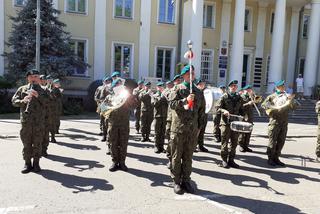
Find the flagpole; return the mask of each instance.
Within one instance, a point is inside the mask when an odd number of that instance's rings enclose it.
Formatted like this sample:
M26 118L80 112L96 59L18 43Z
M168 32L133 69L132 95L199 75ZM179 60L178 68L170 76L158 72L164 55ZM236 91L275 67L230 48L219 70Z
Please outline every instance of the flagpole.
M40 16L41 16L40 9L41 11L40 6L40 0L37 0L37 8L36 25L36 69L39 73L40 71L40 35L41 37L40 32L40 19L41 21Z

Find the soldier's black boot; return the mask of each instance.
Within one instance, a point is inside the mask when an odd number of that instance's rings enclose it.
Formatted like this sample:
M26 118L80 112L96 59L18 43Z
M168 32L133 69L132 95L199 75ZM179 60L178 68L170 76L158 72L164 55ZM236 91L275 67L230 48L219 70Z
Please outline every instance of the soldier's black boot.
M282 162L278 159L280 158L275 158L274 160L275 164L283 167L285 166L285 163Z
M39 158L34 158L33 163L33 171L37 173L41 171L41 169L39 163Z
M190 182L182 182L181 186L182 186L183 189L188 193L194 194L195 193L195 189L191 184Z
M209 150L202 145L200 147L199 145L199 150L202 152L208 152Z
M246 150L243 146L239 146L239 151L242 152L246 152Z
M269 157L268 160L268 164L271 166L276 166L276 164L273 159Z
M122 163L120 163L119 166L122 171L128 171L128 167L126 166L124 162Z
M42 153L42 155L43 157L47 157L48 155L47 150L44 150Z
M149 134L147 134L146 137L147 142L152 142L150 138L149 139Z
M111 150L110 145L107 145L107 150L106 154L109 155L111 155Z
M174 193L181 195L184 193L184 192L180 184L178 183L174 183Z
M101 142L106 142L106 135L103 135L102 140L101 138Z
M51 135L51 141L52 143L56 143L56 140L54 135Z
M117 170L118 169L118 165L117 164L113 162L109 169L110 172L113 172Z
M32 167L31 161L25 161L25 163L24 167L21 172L21 173L26 174L32 171L33 168Z
M227 160L222 159L222 161L220 165L221 167L225 168L229 168L230 166L228 164Z
M231 159L228 161L228 165L233 168L240 168L240 166L239 165L235 163L233 159Z
M253 150L251 148L247 147L245 149L246 152L253 152Z
M145 134L142 134L142 138L141 142L147 142L147 140Z

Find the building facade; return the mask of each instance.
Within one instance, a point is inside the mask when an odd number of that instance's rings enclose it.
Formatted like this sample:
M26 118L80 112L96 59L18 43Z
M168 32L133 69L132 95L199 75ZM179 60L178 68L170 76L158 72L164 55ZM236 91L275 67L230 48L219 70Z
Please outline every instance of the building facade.
M311 95L315 86L320 83L319 66L320 18L320 0L145 0L53 0L54 6L61 11L60 20L67 24L67 30L72 34L74 52L92 66L86 70L75 69L74 74L68 78L67 89L74 92L86 91L92 81L100 79L116 70L122 72L122 76L131 78L140 79L147 77L157 77L166 80L170 79L176 74L176 63L185 62L184 53L187 49L187 41L192 39L195 56L193 62L197 76L214 85L225 83L232 79L237 79L241 85L252 84L256 90L262 93L272 91L274 82L283 78L288 84L294 82L299 73L304 75L306 95ZM7 50L4 44L11 32L11 24L8 16L13 15L22 7L27 0L0 0L0 52ZM0 55L0 76L5 72L5 59Z

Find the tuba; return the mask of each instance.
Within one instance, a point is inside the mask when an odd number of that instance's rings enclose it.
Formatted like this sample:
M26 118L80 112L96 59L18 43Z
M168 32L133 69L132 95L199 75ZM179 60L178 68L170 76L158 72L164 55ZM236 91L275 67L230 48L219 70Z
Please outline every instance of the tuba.
M287 96L289 95L285 92L280 96L279 96L275 99L273 103L268 102L266 106L266 113L269 117L272 113L277 112L278 112L288 107L293 103L295 103L294 96Z
M110 114L115 110L119 109L120 108L125 104L130 95L130 93L128 89L124 86L124 81L122 81L122 85L115 87L111 90L114 91L106 97L104 101L100 104L99 109L100 107L100 115L104 116L105 118L109 118Z

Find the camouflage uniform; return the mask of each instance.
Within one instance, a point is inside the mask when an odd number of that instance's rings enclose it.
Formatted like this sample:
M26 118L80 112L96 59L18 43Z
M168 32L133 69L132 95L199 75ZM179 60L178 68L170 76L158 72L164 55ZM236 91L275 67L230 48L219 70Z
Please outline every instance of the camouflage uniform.
M52 90L52 93L54 98L54 102L55 108L54 106L53 118L54 130L56 134L59 133L60 123L60 117L62 113L62 93L59 88L54 87Z
M108 141L110 141L112 162L115 164L124 164L126 159L129 134L130 129L129 127L130 109L134 108L136 104L136 100L132 95L127 99L126 103L119 108L111 111L111 113L106 116L108 120ZM110 101L113 96L109 95L107 97L107 101Z
M168 104L167 115L166 120L165 137L168 141L168 144L166 150L166 155L170 162L171 162L171 146L170 135L171 131L172 113L172 108ZM163 91L163 95L166 97L167 101L169 100L169 96L171 91L171 89L166 89Z
M102 141L106 141L106 138L108 130L108 121L101 113L101 111L100 106L102 102L103 102L110 92L109 93L109 88L107 85L103 85L103 86L98 87L95 93L95 100L97 104L97 112L100 116L100 129L102 132L103 137Z
M22 141L23 145L23 149L22 153L23 155L23 159L27 162L31 162L32 157L34 160L34 162L40 159L42 154L41 145L45 128L45 107L46 97L45 92L40 85L33 85L33 89L37 91L39 95L38 98L33 97L29 105L23 102L24 97L28 95L27 91L31 88L30 84L19 87L16 92L12 98L12 104L16 107L20 107L20 116L21 124L20 137ZM26 111L27 106L29 106L28 110L29 112L27 115Z
M133 94L136 98L138 101L137 108L135 110L135 127L137 132L141 131L140 130L140 125L141 109L141 102L139 100L139 95L142 89L141 89L138 87L133 90Z
M181 84L174 87L171 92L169 96L169 104L172 109L172 117L171 134L170 139L172 147L172 162L171 175L173 179L176 184L187 182L189 182L192 169L192 158L194 149L197 142L197 135L200 129L204 126L205 108L205 101L203 95L200 90L193 86L193 93L195 94L194 105L193 110L185 110L184 105L188 104L187 103L187 98L190 93L190 87L188 83L185 82Z
M228 117L222 114L227 111L231 114L239 115L242 114L242 109L243 101L239 94L237 93L233 95L232 95L228 92L224 94L218 102L217 105L218 112L222 113L221 114L220 128L221 130L221 157L223 161L230 164L234 163L234 159L236 154L236 149L238 141L238 133L231 130L230 127L230 120L236 118L232 118L228 119ZM230 149L229 151L228 146L230 139L231 141Z
M161 153L164 149L165 134L166 128L166 122L168 106L168 102L165 96L159 91L154 95L154 107L155 127L155 146Z
M213 115L213 119L214 125L213 134L216 140L219 142L221 141L221 133L220 126L221 116L221 112L217 110L217 105L215 105L216 114ZM217 104L219 101L218 99L218 101Z
M319 159L320 157L320 102L319 100L316 104L316 105L315 109L318 115L318 135L317 140L316 151L316 155Z
M44 115L45 121L45 127L43 136L42 147L42 156L46 156L47 155L47 151L49 144L49 135L51 131L51 135L54 138L55 133L53 133L53 127L52 129L53 123L53 119L52 115L53 109L52 104L53 102L50 89L47 87L43 87L43 89L45 92L48 99L47 100L45 103L44 110L45 108L44 112L45 116Z
M246 122L253 124L254 114L253 115L254 108L252 104L248 104L251 100L248 94L242 94L241 96L245 104L244 103L243 110L243 114ZM239 141L239 146L244 149L244 151L248 150L249 145L251 136L251 133L241 133L240 135L239 133L238 143Z
M150 90L150 88L148 91L144 90L143 89L139 95L139 99L141 100L141 130L142 136L144 140L149 140L149 136L151 131L151 126L153 119L153 113L152 98L150 94L149 95Z
M262 108L266 109L267 113L270 118L268 127L269 145L268 143L267 153L269 161L279 162L279 158L282 149L285 143L287 133L288 125L288 115L289 111L295 109L296 105L293 100L285 107L280 110L274 110L270 111L270 106L276 106L277 100L288 97L285 93L276 94L278 93L273 93L266 98L262 104ZM283 99L286 100L288 99Z

